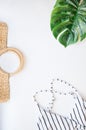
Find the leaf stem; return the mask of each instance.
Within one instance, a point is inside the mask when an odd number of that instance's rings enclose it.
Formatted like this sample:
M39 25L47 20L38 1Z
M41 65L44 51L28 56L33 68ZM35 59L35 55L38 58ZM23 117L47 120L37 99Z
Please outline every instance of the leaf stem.
M81 4L83 1L84 0L80 0L79 6L80 4L81 6Z

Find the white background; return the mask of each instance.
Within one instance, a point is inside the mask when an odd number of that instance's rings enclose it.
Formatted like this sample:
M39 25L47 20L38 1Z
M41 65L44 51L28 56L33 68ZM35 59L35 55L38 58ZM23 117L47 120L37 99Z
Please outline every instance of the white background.
M48 0L0 0L0 21L3 21L7 23L9 28L8 41L8 46L15 47L19 49L23 52L25 59L25 65L23 71L10 79L11 95L11 99L7 103L1 104L0 105L0 130L36 130L36 122L35 117L37 114L35 110L35 105L33 99L33 94L37 91L41 89L47 89L50 87L50 83L52 79L58 77L67 81L75 85L75 86L79 91L82 96L86 99L86 45L85 40L82 42L76 45L68 46L70 47L65 48L56 41L53 36L50 30L50 24L49 26L50 18L50 14L52 9L55 2L55 0L54 1ZM11 59L9 64L12 64Z

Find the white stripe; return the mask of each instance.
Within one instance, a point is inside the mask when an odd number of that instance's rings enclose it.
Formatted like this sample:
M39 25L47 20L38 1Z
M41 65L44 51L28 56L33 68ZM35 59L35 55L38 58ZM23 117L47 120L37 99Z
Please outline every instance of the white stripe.
M58 119L58 115L54 114L58 125L60 126L58 127L62 130L61 124L60 123Z
M39 118L39 121L43 130L44 130L44 128L43 123L41 118Z
M42 114L40 113L40 119L41 119L44 129L44 130L47 130L44 120L45 121L45 117L44 117L43 113ZM42 110L40 106L40 109L42 113ZM43 114L43 117L42 117ZM44 119L43 118L44 117Z
M44 130L47 130L43 119L41 115L40 118L43 125Z
M48 120L45 114L44 109L41 110L46 122L48 128L50 128L50 125Z
M84 109L82 100L79 95L77 98L77 100L80 106L84 119L85 121L86 118L85 109Z
M40 123L37 123L38 129L38 130L42 130L40 127Z
M66 128L66 130L70 130L70 129L65 118L62 117L64 123Z
M67 121L70 127L70 130L74 130L73 127L74 126L75 127L74 121L73 123L72 121L73 125L72 127L71 120L69 119L67 119Z
M53 130L56 130L55 126L51 117L49 112L47 112L49 118L53 128Z
M58 115L58 119L62 128L62 130L66 130L64 128L64 126L62 122L60 117Z
M59 124L58 124L56 119L55 114L52 114L54 120L58 130L61 130ZM57 116L58 116L58 115L57 114Z
M43 130L43 128L41 122L39 120L40 129Z
M77 122L82 125L82 123L80 119L80 117L77 110L76 105L74 108L76 116L78 121ZM81 112L80 110L80 114L81 116Z
M78 108L77 113L79 109L79 113L78 116L79 114L80 124L85 125L86 122L85 122L82 111L81 112L80 105L78 104L76 104Z
M86 101L84 99L83 103L85 110L86 108Z

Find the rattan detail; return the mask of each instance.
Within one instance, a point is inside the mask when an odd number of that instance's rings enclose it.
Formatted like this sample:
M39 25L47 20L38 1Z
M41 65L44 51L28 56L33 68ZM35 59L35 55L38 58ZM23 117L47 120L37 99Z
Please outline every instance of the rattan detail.
M6 48L7 44L7 38L8 28L6 23L0 23L0 49Z
M9 74L5 73L0 70L0 102L4 102L9 100L8 99L10 98L10 93L9 80Z
M7 47L7 40L8 28L6 23L0 23L0 56L7 52L7 51L11 51L17 54L20 60L20 65L16 71L12 73L9 73L5 72L0 66L0 101L1 103L4 102L8 101L10 98L10 87L9 80L10 76L12 76L20 71L23 67L24 61L22 53L17 49L15 48L11 48Z

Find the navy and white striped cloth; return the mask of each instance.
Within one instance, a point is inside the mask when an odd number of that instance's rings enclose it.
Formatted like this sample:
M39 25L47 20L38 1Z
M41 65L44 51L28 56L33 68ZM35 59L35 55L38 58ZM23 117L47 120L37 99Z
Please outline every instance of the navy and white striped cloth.
M39 115L37 124L38 130L86 130L86 101L81 97L76 89L71 85L69 85L73 91L69 92L68 93L71 97L72 95L75 101L71 111L70 110L69 116L65 116L61 115L56 112L52 112L54 111L51 109L46 109L37 102L38 109L40 114ZM52 93L56 93L58 92L53 90L55 89L51 90L54 92ZM65 94L67 97L67 93ZM70 103L71 105L71 102Z

